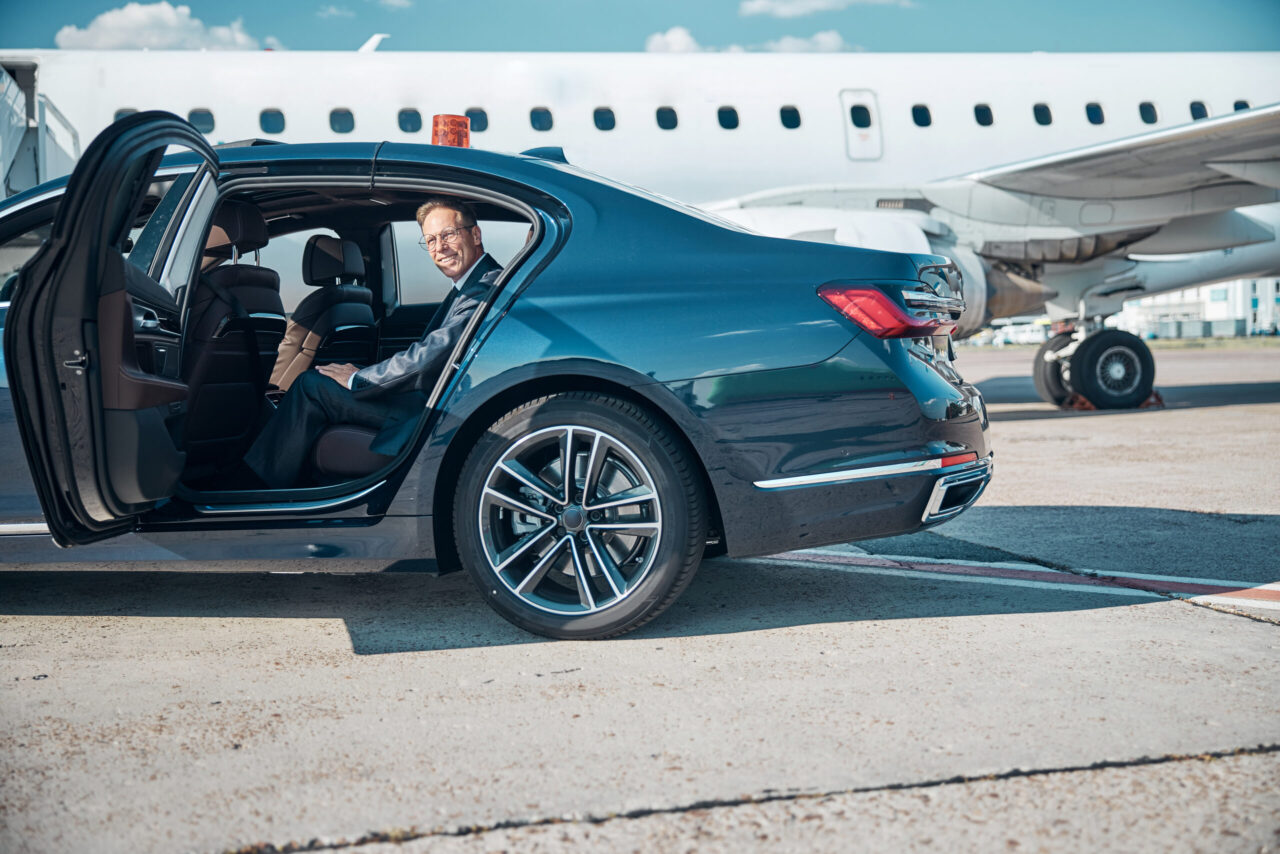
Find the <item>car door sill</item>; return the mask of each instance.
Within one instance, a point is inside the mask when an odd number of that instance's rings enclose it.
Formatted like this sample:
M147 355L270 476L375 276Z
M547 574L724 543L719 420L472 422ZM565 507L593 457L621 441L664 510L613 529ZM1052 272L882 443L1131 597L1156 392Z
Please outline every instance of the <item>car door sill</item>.
M14 536L47 535L50 533L48 526L42 522L26 522L22 523L0 523L0 536Z
M280 513L291 514L320 511L337 510L366 498L384 485L387 481L380 481L358 492L328 499L305 502L292 501L275 503L265 502L227 504L194 504L194 510L203 515L225 515L238 514L255 515L267 513Z

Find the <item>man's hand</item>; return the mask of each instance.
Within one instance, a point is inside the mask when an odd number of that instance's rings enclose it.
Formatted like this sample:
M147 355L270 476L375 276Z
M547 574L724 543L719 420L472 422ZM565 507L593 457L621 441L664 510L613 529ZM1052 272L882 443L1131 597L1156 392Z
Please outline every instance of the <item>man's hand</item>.
M342 364L332 364L319 366L315 369L322 374L334 380L347 389L350 377L359 370L355 365L348 363Z

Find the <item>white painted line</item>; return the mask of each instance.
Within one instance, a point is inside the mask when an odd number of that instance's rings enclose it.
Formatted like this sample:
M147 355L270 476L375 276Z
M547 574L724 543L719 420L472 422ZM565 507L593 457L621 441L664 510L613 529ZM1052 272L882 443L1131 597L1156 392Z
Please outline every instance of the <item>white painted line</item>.
M1280 611L1280 602L1253 599L1231 596L1190 596L1179 594L1169 594L1186 601L1198 604L1213 604L1231 607L1237 609L1256 609Z
M961 582L1033 588L1090 594L1112 595L1153 600L1165 599L1164 595L1153 592L1122 587L1074 583L1062 584L1040 581L991 577L975 575L957 575L919 570L813 562L791 559L771 561L767 558L751 558L744 562L771 565L800 566L808 568L837 571L855 574L880 575L927 580ZM1036 565L1035 570L1042 572L1060 572ZM993 566L990 564L973 564L977 566Z
M1262 583L1232 579L1213 579L1190 576L1178 576L1080 568L1068 574L1093 575L1184 584L1195 584L1245 589L1280 590L1280 582ZM1025 562L984 562L955 559L944 559L915 556L893 555L869 553L867 557L910 564L922 563L977 567L990 567L1045 572L1062 572L1051 567ZM814 548L802 552L833 556L858 557L854 553L832 549Z

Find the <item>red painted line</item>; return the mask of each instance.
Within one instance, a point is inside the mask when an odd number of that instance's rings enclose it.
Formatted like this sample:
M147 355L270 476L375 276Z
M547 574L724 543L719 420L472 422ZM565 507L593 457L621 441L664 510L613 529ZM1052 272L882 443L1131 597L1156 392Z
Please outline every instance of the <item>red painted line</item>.
M1113 576L1101 576L1117 585L1156 592L1183 593L1198 595L1210 595L1280 602L1280 590L1274 590L1244 587L1212 585L1182 582L1169 582L1144 579L1121 578Z
M799 552L786 552L771 557L784 560L917 570L945 574L1042 581L1083 586L1123 587L1158 593L1175 593L1222 596L1263 601L1280 601L1280 590L1129 578L1103 575L1091 577L1050 570L1025 570L1002 567L986 567L920 562L905 562L858 555L840 556Z
M851 555L847 558L836 556L787 552L770 557L785 560L926 571L943 574L1042 581L1083 586L1118 586L1103 580L1050 570L1038 571L996 567L981 567L920 562L905 562Z

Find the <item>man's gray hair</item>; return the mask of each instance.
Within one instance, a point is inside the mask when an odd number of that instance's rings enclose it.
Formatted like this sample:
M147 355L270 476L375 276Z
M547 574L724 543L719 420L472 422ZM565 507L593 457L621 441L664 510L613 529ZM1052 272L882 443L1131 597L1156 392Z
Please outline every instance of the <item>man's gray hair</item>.
M462 200L446 197L431 197L417 209L416 216L417 222L420 228L427 216L433 211L440 208L453 210L462 216L464 226L474 226L476 222L475 214L472 206Z

